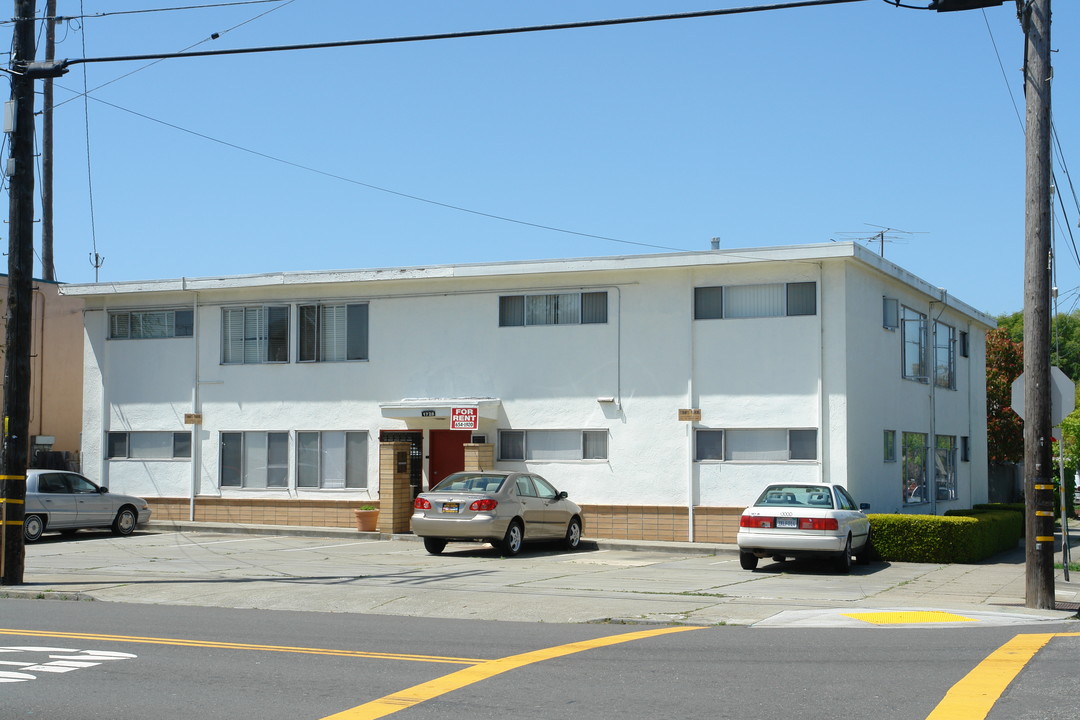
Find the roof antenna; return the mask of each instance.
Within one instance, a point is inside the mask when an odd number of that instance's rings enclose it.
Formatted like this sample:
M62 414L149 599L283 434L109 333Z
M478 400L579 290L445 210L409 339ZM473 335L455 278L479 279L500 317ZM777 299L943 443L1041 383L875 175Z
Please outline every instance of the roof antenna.
M95 270L95 283L99 281L99 271L105 261L105 257L95 252L90 254L90 261Z

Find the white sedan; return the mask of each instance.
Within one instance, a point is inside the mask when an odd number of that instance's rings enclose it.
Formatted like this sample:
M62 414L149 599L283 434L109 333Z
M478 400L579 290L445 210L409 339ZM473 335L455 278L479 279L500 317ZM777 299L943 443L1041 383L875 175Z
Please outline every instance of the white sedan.
M743 512L737 537L741 567L748 570L756 569L759 558L770 557L778 563L790 558L832 558L836 569L841 572L849 572L853 554L858 564L868 564L872 550L869 520L863 511L870 508L867 504L857 505L844 486L833 484L774 484L766 487L754 504Z

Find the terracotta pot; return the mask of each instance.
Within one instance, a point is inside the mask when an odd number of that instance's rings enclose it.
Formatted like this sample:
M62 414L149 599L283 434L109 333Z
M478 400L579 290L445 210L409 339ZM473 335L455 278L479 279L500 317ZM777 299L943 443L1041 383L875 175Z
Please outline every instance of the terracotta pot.
M355 509L354 513L356 521L357 530L363 532L376 532L379 510L365 510Z

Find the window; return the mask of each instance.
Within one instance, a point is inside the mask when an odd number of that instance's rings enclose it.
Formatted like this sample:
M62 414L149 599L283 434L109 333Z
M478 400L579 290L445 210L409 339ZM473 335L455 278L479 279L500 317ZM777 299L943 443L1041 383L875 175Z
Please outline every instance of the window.
M946 436L938 435L935 439L936 446L935 451L935 490L937 500L957 500L956 449L956 436Z
M699 461L704 460L724 460L723 447L724 430L710 430L700 429L695 432L695 459Z
M368 436L366 432L344 432L327 431L323 432L297 432L297 488L367 488Z
M723 318L723 288L718 286L712 287L698 287L694 289L694 319L716 319Z
M520 326L578 324L597 324L607 323L607 291L591 292L504 296L499 297L499 325L504 327L511 326Z
M925 382L929 381L925 367L926 361L927 331L926 316L905 306L902 311L902 372L904 378Z
M956 334L955 328L935 321L934 326L934 347L935 369L934 381L937 387L949 389L956 389L956 367L955 356Z
M239 308L224 308L222 319L222 348L223 364L288 362L289 306L255 306Z
M695 460L721 460L741 462L783 462L793 460L817 460L817 429L786 429L730 429L726 430L700 429L695 432Z
M800 282L726 286L707 286L694 288L694 319L748 318L816 315L816 282Z
M884 435L883 462L890 463L896 462L896 430L884 430Z
M914 504L929 502L927 483L927 434L921 433L903 432L902 437L902 490L903 502L907 504Z
M338 305L303 305L299 307L299 348L298 361L303 362L324 362L368 359L368 304L342 304Z
M885 329L894 330L899 326L899 304L897 299L893 298L883 297L883 326Z
M181 309L179 310L130 311L109 312L109 339L147 339L181 337L193 337L193 309Z
M960 438L960 462L970 462L970 439L967 435Z
M608 441L607 431L587 430L504 430L499 432L499 460L607 460Z
M107 440L107 450L109 459L170 459L191 457L191 432L109 432Z
M222 432L220 436L220 486L225 487L266 488L287 487L288 463L288 432Z
M969 357L969 332L961 331L959 335L959 353L961 357Z

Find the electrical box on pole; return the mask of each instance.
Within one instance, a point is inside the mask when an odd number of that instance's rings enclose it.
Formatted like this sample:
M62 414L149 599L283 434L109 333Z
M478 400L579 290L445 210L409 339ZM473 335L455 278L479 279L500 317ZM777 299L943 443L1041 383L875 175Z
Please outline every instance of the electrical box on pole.
M977 9L989 7L1000 6L1003 4L1003 0L933 0L928 9L935 10L939 12L960 11Z

